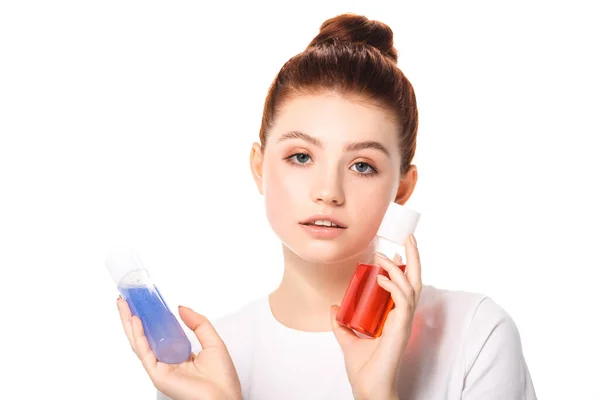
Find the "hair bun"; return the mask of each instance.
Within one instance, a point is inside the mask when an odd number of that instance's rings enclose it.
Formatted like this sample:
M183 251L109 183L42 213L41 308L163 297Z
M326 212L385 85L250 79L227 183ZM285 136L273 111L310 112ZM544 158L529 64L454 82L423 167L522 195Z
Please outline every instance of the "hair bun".
M321 25L319 34L312 40L308 47L310 48L323 43L349 42L359 44L372 46L376 48L385 56L396 62L398 61L398 54L393 45L393 31L389 26L381 22L374 20L370 20L366 17L350 13L345 13L327 20Z

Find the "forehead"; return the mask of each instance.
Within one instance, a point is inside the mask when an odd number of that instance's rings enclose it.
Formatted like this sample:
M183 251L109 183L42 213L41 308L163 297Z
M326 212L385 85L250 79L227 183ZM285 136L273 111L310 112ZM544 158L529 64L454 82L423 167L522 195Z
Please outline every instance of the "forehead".
M373 140L381 141L391 146L396 143L397 125L389 112L370 102L333 93L324 93L322 94L309 94L292 97L284 102L277 115L271 134L274 139L291 130L298 130L320 139L325 143L340 141L338 142Z

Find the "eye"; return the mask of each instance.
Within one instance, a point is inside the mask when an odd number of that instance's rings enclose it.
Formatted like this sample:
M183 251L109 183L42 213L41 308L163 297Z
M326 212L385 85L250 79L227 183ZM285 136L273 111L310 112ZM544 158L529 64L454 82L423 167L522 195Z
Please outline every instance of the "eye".
M352 169L362 175L372 175L377 173L377 172L372 166L365 162L358 162L354 164L353 164L351 168Z
M306 153L296 153L286 158L286 160L287 160L293 164L304 164L308 163L311 159L311 157Z

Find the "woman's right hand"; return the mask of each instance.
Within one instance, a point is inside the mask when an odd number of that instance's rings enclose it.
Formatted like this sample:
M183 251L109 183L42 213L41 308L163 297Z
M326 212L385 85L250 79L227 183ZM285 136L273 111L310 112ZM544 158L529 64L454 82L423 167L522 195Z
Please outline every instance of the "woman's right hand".
M242 399L240 382L235 368L226 346L208 319L186 307L179 307L179 313L183 322L194 332L203 349L196 355L192 353L187 360L179 364L167 364L158 361L151 350L144 333L141 321L137 316L132 316L129 306L123 298L119 297L117 304L124 330L130 343L132 349L138 357L156 388L164 394L174 400L238 400Z

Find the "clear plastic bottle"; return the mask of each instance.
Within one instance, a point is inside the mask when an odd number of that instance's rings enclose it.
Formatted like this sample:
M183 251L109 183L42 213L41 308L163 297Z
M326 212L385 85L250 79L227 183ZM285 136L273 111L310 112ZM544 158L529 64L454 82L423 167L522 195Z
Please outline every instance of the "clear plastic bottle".
M344 296L336 317L338 323L368 337L375 338L380 337L388 314L394 306L391 294L377 284L377 275L381 274L389 278L388 272L376 264L359 263ZM386 212L373 242L374 250L383 254L392 260L397 253L406 261L404 246L405 239L414 233L421 214L396 203L391 203ZM401 272L405 272L405 265L400 265Z
M191 344L180 324L167 305L155 284L151 280L148 272L132 249L120 247L113 250L106 259L106 266L114 281L120 294L127 302L132 313L141 319L145 335L154 354L160 362L171 364L178 364L188 359L191 353Z

